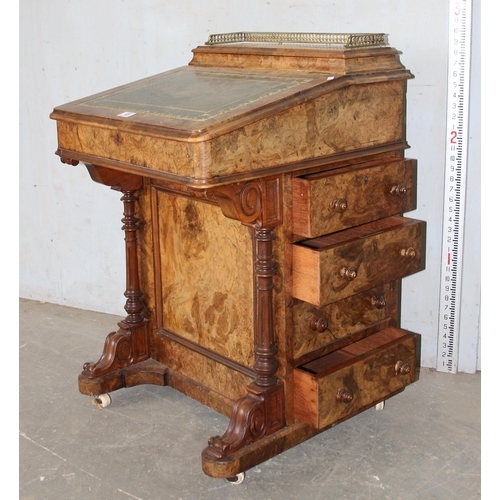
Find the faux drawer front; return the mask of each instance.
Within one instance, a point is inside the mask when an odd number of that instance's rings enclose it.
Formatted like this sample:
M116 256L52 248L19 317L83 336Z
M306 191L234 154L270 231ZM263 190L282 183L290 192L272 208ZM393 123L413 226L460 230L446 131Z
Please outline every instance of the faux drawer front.
M327 171L293 179L292 189L293 195L293 230L296 235L311 238L356 226L375 220L410 211L416 208L416 197L413 187L416 176L416 160L389 159L384 162L374 162Z
M396 321L398 308L399 287L396 282L391 282L330 304L322 308L318 308L306 302L298 301L293 307L294 341L294 358L298 358L307 353L364 329L374 324L379 323L387 319Z
M293 293L294 297L319 307L356 294L381 284L395 280L422 270L425 265L425 222L399 217L391 217L354 228L294 244L293 249Z
M321 429L350 417L397 393L416 380L418 366L417 359L417 335L394 328L388 328L371 336L300 367L294 370L294 409L296 418L316 428Z

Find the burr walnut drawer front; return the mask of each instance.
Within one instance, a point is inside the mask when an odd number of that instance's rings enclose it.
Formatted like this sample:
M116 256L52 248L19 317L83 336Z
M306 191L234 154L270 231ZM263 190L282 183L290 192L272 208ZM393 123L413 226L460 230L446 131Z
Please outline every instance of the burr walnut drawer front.
M324 428L351 417L399 392L416 380L418 367L418 335L395 328L387 328L366 338L304 365L294 370L294 412L296 418L318 429Z
M382 284L410 275L423 269L425 264L425 222L399 217L391 217L360 226L317 238L293 244L293 296L299 299L319 307L356 294Z
M363 224L375 220L410 211L416 208L416 198L414 188L416 173L416 161L391 158L386 160L361 164L294 178L292 187L293 199L293 230L296 235L311 238Z
M397 282L391 282L360 293L325 306L320 309L304 301L296 301L293 307L294 341L294 358L299 358L310 352L344 338L362 331L373 325L391 322L396 325L398 314L398 303L399 287Z

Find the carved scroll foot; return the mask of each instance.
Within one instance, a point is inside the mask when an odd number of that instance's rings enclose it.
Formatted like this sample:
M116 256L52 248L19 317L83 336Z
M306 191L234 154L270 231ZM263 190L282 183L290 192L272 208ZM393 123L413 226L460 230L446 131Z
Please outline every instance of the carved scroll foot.
M89 378L95 378L144 360L149 358L147 330L147 320L143 320L140 324L130 325L125 322L118 323L119 330L111 333L106 337L103 353L100 358L96 363L84 363L82 376L83 375Z
M117 373L122 369L146 360L150 357L148 345L148 320L144 320L137 324L130 324L125 321L118 323L119 329L115 332L110 333L106 339L103 352L99 360L95 363L84 363L83 370L79 378L80 382L100 378L113 373Z
M248 388L248 394L236 402L233 407L231 419L227 429L222 436L210 437L208 445L202 453L203 460L214 461L223 459L245 446L279 430L284 427L284 395L283 386L280 382L271 388L264 390L252 383Z

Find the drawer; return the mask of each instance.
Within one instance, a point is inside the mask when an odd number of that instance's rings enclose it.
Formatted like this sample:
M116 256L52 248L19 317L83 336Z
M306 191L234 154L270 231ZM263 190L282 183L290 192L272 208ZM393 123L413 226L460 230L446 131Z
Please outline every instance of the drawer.
M416 380L419 362L419 335L395 328L387 328L364 339L304 365L294 370L294 412L296 418L316 428L321 429L346 419L401 391L408 385Z
M361 331L374 324L389 320L396 324L398 313L399 289L398 282L391 282L341 300L320 308L314 306L306 302L297 301L293 307L294 341L294 359L357 332Z
M416 209L416 199L414 185L416 186L416 160L386 159L388 160L361 164L294 178L292 182L293 208L293 231L296 235L312 238L394 215L398 215Z
M410 275L423 269L425 265L425 222L399 217L391 217L360 226L317 238L293 244L293 297L317 306L322 306L356 294L382 284Z

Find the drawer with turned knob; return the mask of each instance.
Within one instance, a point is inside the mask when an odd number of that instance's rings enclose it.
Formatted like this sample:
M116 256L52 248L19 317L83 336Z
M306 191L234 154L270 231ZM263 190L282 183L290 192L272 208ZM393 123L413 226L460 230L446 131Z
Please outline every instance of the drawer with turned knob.
M375 286L413 274L423 269L425 265L425 222L399 217L390 217L324 236L295 243L293 247L293 297L320 307L371 288Z
M322 429L346 419L396 394L418 378L419 335L396 328L390 327L351 344L294 369L294 412L296 418L318 429Z
M326 350L334 350L340 341L361 337L361 333L371 326L374 331L390 326L395 326L398 313L399 282L393 281L340 300L319 308L306 302L296 300L293 306L293 341L294 357L299 364L324 354Z
M414 186L416 177L416 161L410 159L387 158L329 170L294 178L292 182L293 208L293 233L306 238L312 238L412 210L416 208L416 199Z

